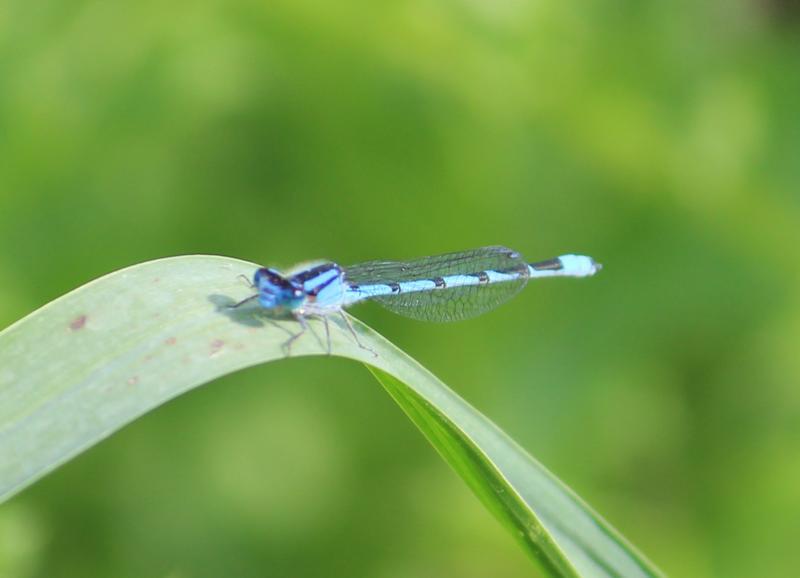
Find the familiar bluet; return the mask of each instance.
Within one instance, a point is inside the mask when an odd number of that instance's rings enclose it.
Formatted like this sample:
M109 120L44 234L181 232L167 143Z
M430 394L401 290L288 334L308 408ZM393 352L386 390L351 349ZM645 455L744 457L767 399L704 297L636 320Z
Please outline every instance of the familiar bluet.
M453 321L476 316L498 306L523 289L529 279L548 277L584 277L593 275L602 268L591 257L570 254L530 264L517 252L501 246L491 246L471 250L421 258L409 261L371 261L344 268L332 262L319 262L298 266L286 273L270 268L256 269L252 284L257 293L232 306L234 308L256 299L264 309L276 314L293 316L302 328L283 345L289 354L293 342L307 331L306 317L321 317L324 322L330 352L329 315L340 314L358 345L363 348L348 318L343 313L344 308L366 300L376 301L391 311L412 318L429 321Z

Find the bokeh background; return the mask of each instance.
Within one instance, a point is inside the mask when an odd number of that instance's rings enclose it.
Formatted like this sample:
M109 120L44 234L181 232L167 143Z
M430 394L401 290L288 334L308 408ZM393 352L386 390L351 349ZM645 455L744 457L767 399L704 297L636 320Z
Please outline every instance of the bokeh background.
M524 294L491 315L452 325L418 324L367 305L354 312L427 366L529 449L672 576L789 576L800 566L800 197L800 8L789 0L720 0L659 2L523 0L273 1L235 0L201 2L6 0L0 4L0 328L98 275L152 258L189 253L219 253L279 266L324 256L346 264L374 258L402 258L503 243L537 260L570 251L590 253L607 266L596 279L532 282ZM0 507L0 577L20 578L61 576L475 578L537 575L533 565L441 460L363 368L344 359L292 359L239 373L198 389L146 416Z

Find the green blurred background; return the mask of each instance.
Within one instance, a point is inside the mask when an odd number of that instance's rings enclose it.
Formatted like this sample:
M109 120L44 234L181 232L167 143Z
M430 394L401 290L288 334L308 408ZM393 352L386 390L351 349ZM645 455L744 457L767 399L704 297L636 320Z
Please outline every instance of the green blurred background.
M98 275L145 260L190 252L224 254L278 266L323 256L345 264L376 258L406 258L497 243L511 246L535 260L570 251L590 253L607 266L595 279L538 281L512 303L479 319L444 326L396 318L372 305L354 311L465 396L576 490L667 572L676 576L789 576L800 566L800 291L800 24L797 3L761 0L648 2L525 0L289 1L134 2L6 0L0 4L0 328ZM0 507L0 577L279 577L480 578L536 575L533 565L360 366L340 359L292 359L232 375L191 393L146 416Z

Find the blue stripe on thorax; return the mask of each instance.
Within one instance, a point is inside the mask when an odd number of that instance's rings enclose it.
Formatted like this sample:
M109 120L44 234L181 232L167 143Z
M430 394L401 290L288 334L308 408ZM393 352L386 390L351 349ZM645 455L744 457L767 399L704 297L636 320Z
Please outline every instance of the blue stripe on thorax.
M294 281L299 281L302 285L304 292L309 295L313 295L342 275L341 269L335 263L326 263L297 273L290 278Z
M343 273L340 267L334 263L325 263L296 273L291 279L302 284L305 297L303 307L310 310L319 309L329 309L341 307L343 304L344 290Z

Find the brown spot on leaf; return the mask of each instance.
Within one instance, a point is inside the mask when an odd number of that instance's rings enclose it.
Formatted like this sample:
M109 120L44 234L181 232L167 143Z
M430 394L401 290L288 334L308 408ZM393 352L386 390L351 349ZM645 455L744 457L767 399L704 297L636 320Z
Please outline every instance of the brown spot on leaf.
M220 352L220 351L224 345L225 344L223 340L218 339L211 342L211 351L210 355L212 356L215 355Z
M131 386L136 385L139 381L139 375L135 375L127 379L127 384Z
M165 340L165 344L168 345L174 345L176 342L177 341L175 337L169 337L169 338Z
M77 317L69 324L69 328L73 331L77 331L81 329L85 326L88 317L84 314Z

